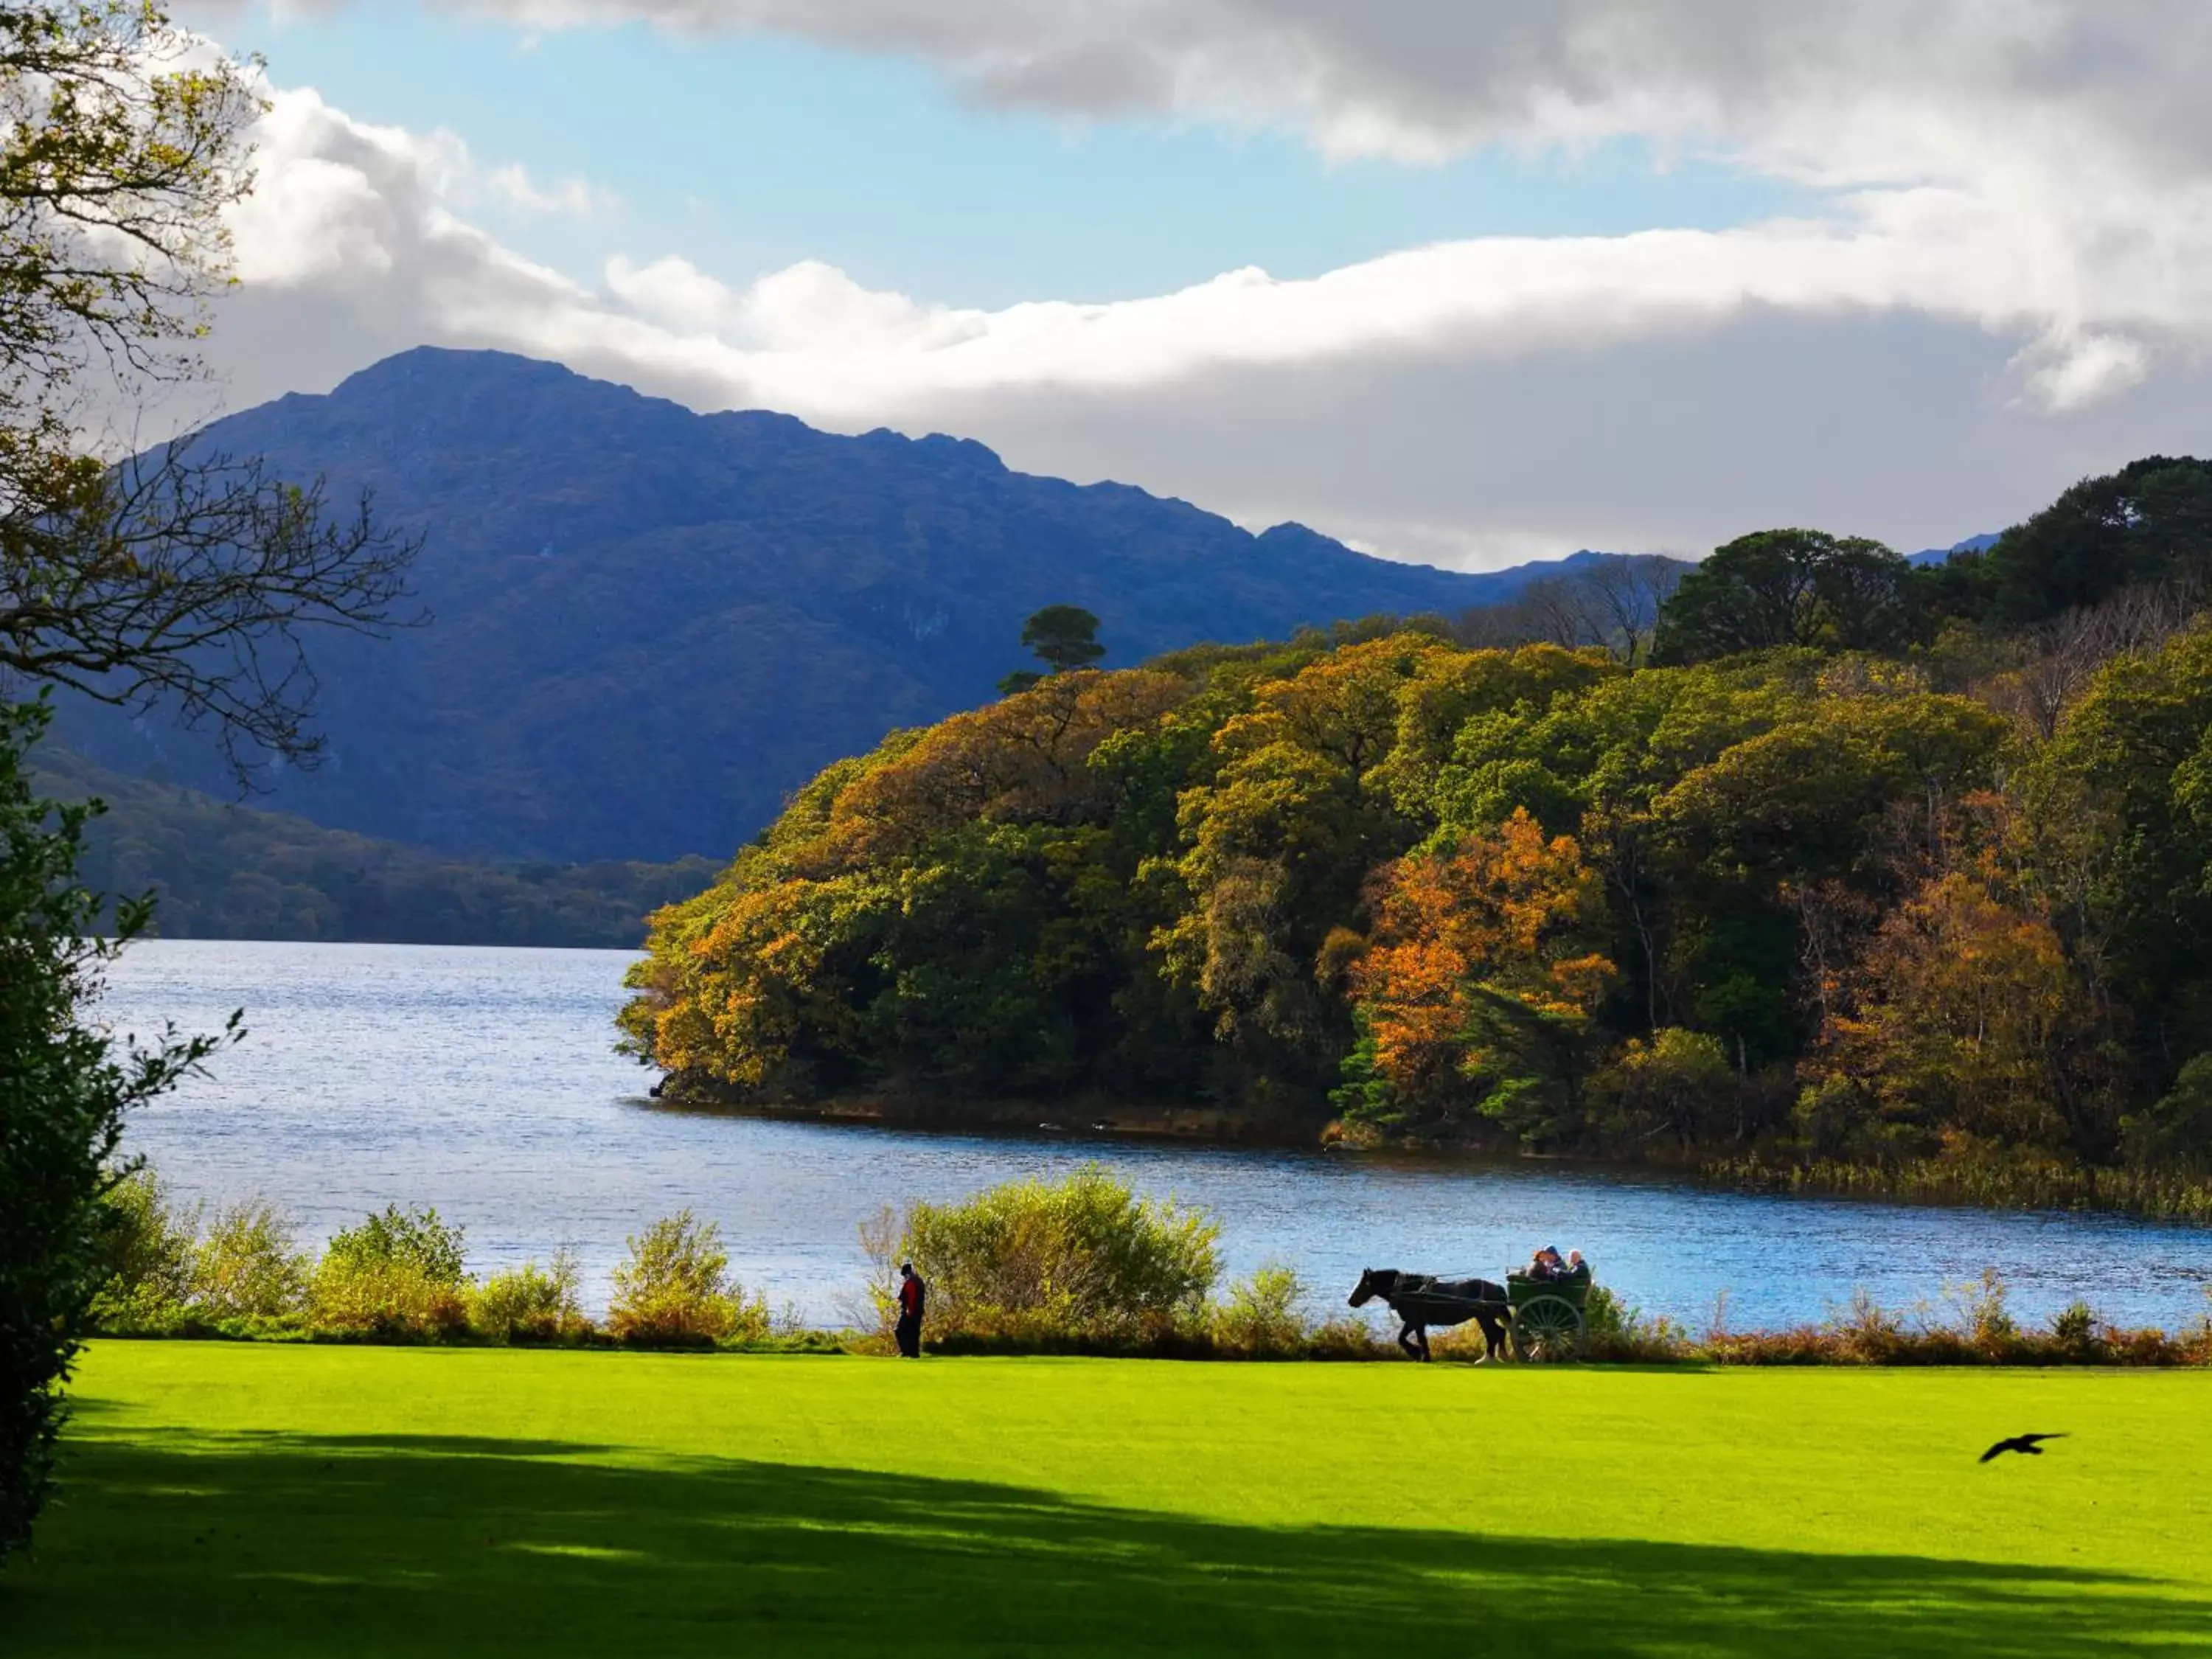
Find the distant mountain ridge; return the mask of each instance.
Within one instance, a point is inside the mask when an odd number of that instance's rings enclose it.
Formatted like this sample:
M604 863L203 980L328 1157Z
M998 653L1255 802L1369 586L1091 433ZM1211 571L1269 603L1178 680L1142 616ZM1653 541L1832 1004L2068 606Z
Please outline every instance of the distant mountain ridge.
M1943 564L1960 554L1986 551L2001 539L2000 533L1988 533L1967 538L1948 548L1926 550L1907 556L1909 562L1921 567Z
M646 915L711 882L723 861L698 858L662 864L608 862L586 866L465 861L356 835L158 781L123 777L50 744L33 752L33 780L44 793L64 799L100 799L107 810L87 826L79 875L91 890L112 896L156 896L155 931L165 938L303 939L635 949L644 939Z
M327 476L337 497L367 486L385 523L426 536L416 583L435 622L382 642L331 635L313 641L329 757L316 772L278 774L264 805L361 834L465 854L573 862L726 854L771 818L787 793L830 760L872 747L885 732L981 702L1020 658L1022 619L1049 602L1079 603L1098 613L1113 665L1204 640L1246 641L1376 612L1455 611L1510 599L1532 580L1595 555L1480 575L1376 559L1297 524L1253 535L1218 515L1121 483L1078 484L1012 472L984 445L945 435L826 434L788 416L752 411L708 416L521 356L424 348L383 361L323 396L291 395L220 422L206 434L214 450L265 458L278 477ZM159 764L180 783L223 787L210 745L164 723L69 708L56 735L99 763L137 775Z

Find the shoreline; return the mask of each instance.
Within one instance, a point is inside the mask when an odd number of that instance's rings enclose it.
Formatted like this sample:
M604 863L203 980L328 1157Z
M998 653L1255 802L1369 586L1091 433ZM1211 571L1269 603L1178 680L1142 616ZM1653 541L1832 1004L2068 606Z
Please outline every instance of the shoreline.
M1220 1146L1319 1151L1328 1146L1318 1127L1301 1122L1258 1121L1216 1107L1139 1105L1076 1101L1053 1106L1023 1101L941 1101L887 1093L839 1096L816 1102L737 1102L672 1090L645 1097L651 1109L676 1113L914 1131L1006 1135L1112 1135L1143 1140Z
M671 1089L637 1098L647 1109L686 1115L1013 1139L1103 1137L1153 1145L1338 1154L1456 1167L1531 1165L1762 1196L1814 1198L1929 1208L2118 1216L2191 1230L2212 1229L2212 1176L2079 1164L2028 1158L1989 1162L1918 1158L1886 1164L1744 1154L1645 1164L1458 1143L1352 1141L1309 1121L1257 1118L1218 1107L1143 1105L1101 1102L946 1101L886 1092L837 1096L819 1101L739 1102Z

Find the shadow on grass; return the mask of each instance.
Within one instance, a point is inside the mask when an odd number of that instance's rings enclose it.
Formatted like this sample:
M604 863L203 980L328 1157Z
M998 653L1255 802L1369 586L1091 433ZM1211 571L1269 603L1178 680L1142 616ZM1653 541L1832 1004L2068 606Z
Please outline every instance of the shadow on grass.
M70 1450L70 1502L48 1517L38 1559L0 1575L0 1626L7 1654L733 1653L1129 1651L1367 1652L1400 1649L1528 1653L2057 1655L2202 1638L2208 1607L2148 1579L1900 1557L1846 1557L1617 1540L1557 1540L1415 1530L1245 1526L1093 1505L1019 1487L737 1461L639 1467L574 1461L594 1449L536 1441L270 1435L212 1439L80 1440Z

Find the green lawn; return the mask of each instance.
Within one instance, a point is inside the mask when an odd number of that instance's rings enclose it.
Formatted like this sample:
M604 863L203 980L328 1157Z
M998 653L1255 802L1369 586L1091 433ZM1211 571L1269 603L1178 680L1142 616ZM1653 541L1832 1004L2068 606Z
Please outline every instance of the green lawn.
M2129 1646L2212 1646L2212 1374L1784 1370L1723 1373L933 1358L927 1362L106 1342L84 1366L64 1504L45 1522L37 1559L0 1573L0 1654L772 1654L860 1651L1559 1652L2057 1655ZM2071 1431L2042 1459L1974 1462L1987 1442L2023 1430Z

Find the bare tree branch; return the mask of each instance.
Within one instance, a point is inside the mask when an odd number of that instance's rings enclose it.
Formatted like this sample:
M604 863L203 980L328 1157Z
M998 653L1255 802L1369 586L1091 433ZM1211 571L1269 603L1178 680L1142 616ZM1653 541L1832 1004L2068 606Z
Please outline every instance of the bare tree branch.
M418 620L399 613L417 541L379 528L367 497L334 507L323 485L276 479L258 459L202 453L191 441L161 446L117 467L89 451L74 420L95 375L104 394L133 400L148 384L195 380L208 300L231 281L225 211L252 190L248 130L262 111L254 64L222 58L170 21L155 0L7 0L0 5L0 677L66 687L100 701L137 709L165 703L192 726L212 726L240 783L267 757L312 763L319 745L307 728L317 689L303 643L315 629L368 633Z

